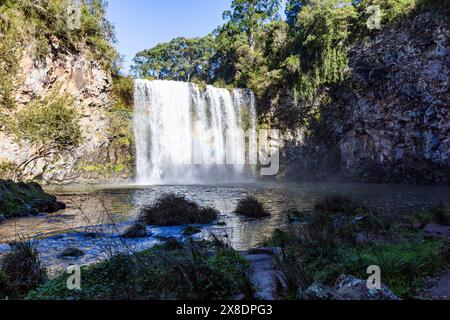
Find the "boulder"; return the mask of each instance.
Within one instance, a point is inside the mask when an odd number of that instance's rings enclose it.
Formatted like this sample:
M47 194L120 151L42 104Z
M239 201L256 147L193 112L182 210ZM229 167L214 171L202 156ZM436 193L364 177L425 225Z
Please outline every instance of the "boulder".
M147 237L147 231L146 226L140 223L136 223L127 229L121 236L121 238L143 238Z
M62 258L78 258L84 256L85 254L83 251L77 248L67 248L61 253L59 257Z
M345 299L341 296L339 294L336 290L330 287L324 285L320 283L315 283L305 290L299 292L298 297L301 300L317 301L328 300L343 300Z
M371 290L367 288L367 282L350 275L341 275L338 279L334 288L316 282L305 290L299 291L298 296L299 300L352 300L356 301L377 300L400 300L387 286L382 285L380 290L375 289Z
M343 275L338 278L337 283L335 289L338 295L342 297L346 300L400 300L388 287L382 284L381 289L374 289L370 290L367 285L367 281L359 279L353 276L347 275Z

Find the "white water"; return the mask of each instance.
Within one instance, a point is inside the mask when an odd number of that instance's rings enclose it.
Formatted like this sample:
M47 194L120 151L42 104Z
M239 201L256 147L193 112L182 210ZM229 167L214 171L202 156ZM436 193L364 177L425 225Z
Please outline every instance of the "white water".
M228 182L238 182L246 179L246 141L243 129L247 130L247 136L256 137L256 112L254 95L247 91L237 89L230 91L209 86L203 93L197 85L186 82L135 80L135 104L134 127L136 146L137 183L146 185L165 184L186 184Z

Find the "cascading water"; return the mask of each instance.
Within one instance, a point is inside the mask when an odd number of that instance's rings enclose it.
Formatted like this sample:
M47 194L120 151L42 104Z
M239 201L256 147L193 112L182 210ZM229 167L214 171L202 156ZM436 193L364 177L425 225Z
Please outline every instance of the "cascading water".
M236 89L231 92L227 90L208 86L204 92L195 84L183 82L135 80L135 101L134 128L136 143L137 184L171 184L233 182L243 181L249 178L246 169L246 137L252 139L256 136L256 112L254 95L247 90Z

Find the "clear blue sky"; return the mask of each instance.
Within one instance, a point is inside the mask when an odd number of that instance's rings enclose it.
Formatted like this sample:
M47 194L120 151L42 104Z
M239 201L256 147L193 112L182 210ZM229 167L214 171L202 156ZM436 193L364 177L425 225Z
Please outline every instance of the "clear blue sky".
M123 68L123 72L128 72L132 60L135 54L141 50L150 48L161 42L166 42L178 36L191 37L203 36L214 30L218 26L222 24L222 13L230 8L231 0L108 0L108 19L115 25L118 42L116 46L121 55L125 55L125 62Z

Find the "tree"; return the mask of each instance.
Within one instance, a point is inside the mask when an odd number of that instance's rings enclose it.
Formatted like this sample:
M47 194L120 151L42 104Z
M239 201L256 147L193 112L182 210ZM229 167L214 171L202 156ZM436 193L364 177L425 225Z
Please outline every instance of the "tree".
M224 20L227 21L227 27L238 33L245 33L247 36L248 43L253 51L255 44L255 33L265 24L274 20L278 20L279 16L280 0L233 0L231 7L232 11L226 11L223 15Z
M210 60L214 53L214 41L211 35L205 37L188 39L182 37L174 39L168 43L162 43L151 49L142 51L137 54L133 60L132 73L137 77L172 80L185 81L199 80L204 81L208 81L210 76Z
M294 26L297 20L297 17L300 11L307 1L308 0L288 0L286 6L285 12L286 16L286 21L291 27Z

